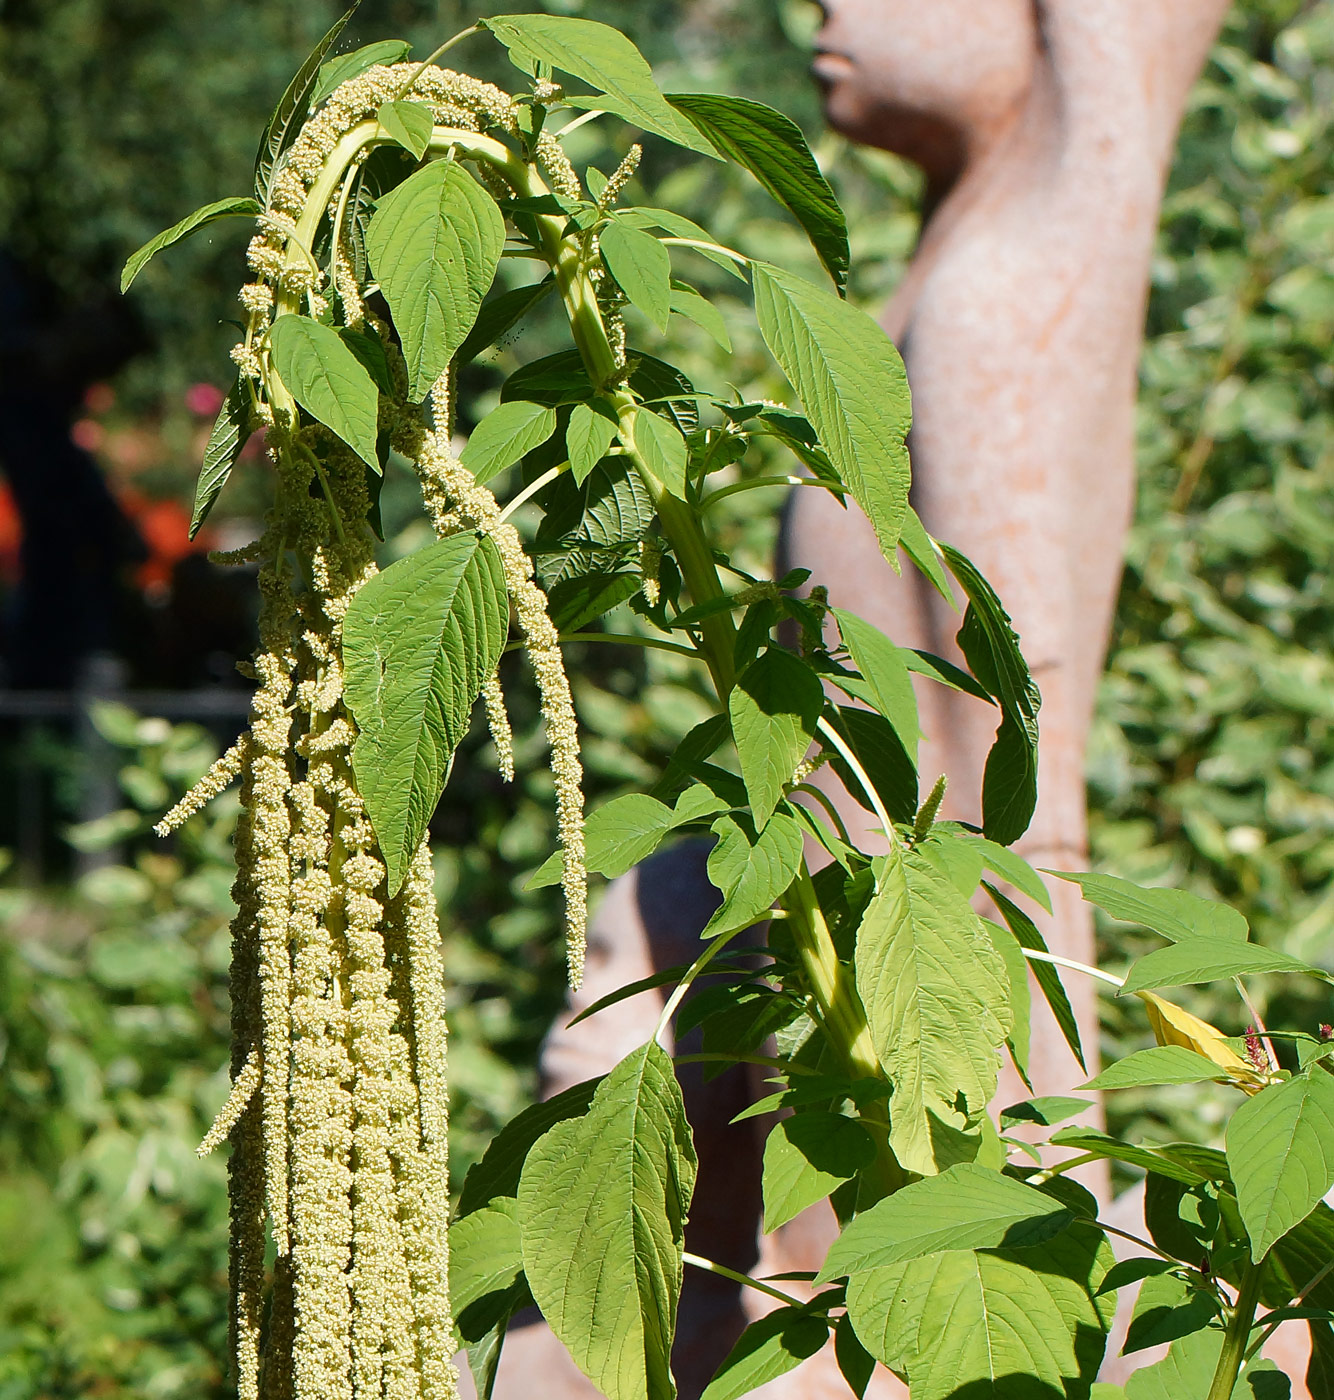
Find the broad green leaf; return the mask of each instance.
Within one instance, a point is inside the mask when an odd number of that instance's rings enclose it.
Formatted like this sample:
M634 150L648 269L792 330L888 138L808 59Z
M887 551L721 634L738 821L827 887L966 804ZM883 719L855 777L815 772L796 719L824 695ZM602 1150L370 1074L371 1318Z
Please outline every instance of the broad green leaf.
M1250 927L1244 916L1234 908L1181 890L1142 887L1119 877L1099 874L1050 871L1056 877L1079 885L1085 899L1116 919L1143 926L1176 943L1195 937L1246 942Z
M391 65L404 60L411 53L411 42L400 40L384 40L363 47L325 62L320 67L316 84L310 95L309 105L316 108L343 83L362 74L374 65Z
M1038 904L1050 914L1052 909L1049 893L1040 875L1030 864L1011 849L982 837L968 837L981 851L983 862L987 868Z
M1077 1021L1057 968L1050 963L1034 960L1030 962L1030 969L1065 1040L1081 1069L1087 1070ZM1048 952L1047 945L1040 932L1027 914L990 883L984 882L984 886L995 903L1004 920L1022 947L1031 951Z
M919 855L933 864L951 883L960 894L971 901L981 879L983 868L981 854L972 842L951 834L948 827L936 826L929 838L916 843L914 849Z
M957 640L974 676L1002 707L1002 721L985 767L982 798L984 835L1002 845L1011 845L1028 828L1036 803L1039 694L1023 658L1009 616L989 584L969 560L947 544L940 547L948 566L970 601Z
M1046 1241L1070 1226L1074 1215L1048 1195L1000 1173L974 1164L962 1164L914 1183L859 1213L832 1245L816 1282L824 1282L888 1265L903 1263L950 1249L1022 1248Z
M435 160L379 200L365 237L372 269L389 304L407 363L410 400L421 400L443 372L477 320L483 298L493 282L505 236L504 220L492 196L458 163Z
M251 421L248 393L239 376L228 392L207 442L197 483L188 538L194 539L226 482L248 438Z
M560 633L575 633L621 604L640 590L642 582L638 575L626 573L596 573L565 579L550 590L548 597L549 612L553 624Z
M1187 1185L1196 1185L1210 1178L1208 1174L1170 1152L1159 1149L1155 1150L1124 1142L1096 1130L1080 1126L1072 1126L1058 1131L1050 1140L1053 1145L1070 1148L1078 1153L1089 1153L1104 1159L1122 1161Z
M725 352L731 353L732 344L721 314L713 304L691 289L681 286L674 286L670 295L670 308L673 313L680 315L693 322L706 332Z
M756 313L763 338L798 394L821 442L850 491L873 524L884 555L893 563L907 503L910 470L905 442L911 420L909 392L901 357L880 327L863 312L784 270L762 263L752 263Z
M1126 1355L1149 1347L1165 1345L1202 1330L1218 1319L1217 1306L1200 1289L1192 1289L1181 1277L1162 1273L1146 1277L1138 1294L1122 1351Z
M1010 929L983 918L982 924L1005 966L1009 989L1008 1001L1010 1012L1011 1028L1006 1041L1017 1071L1030 1091L1032 1086L1029 1076L1029 1055L1031 1031L1031 996L1028 977L1028 965L1018 941Z
M499 341L526 315L556 289L554 277L548 276L544 280L489 297L483 302L475 323L456 353L460 364L466 363Z
M676 426L657 413L641 407L636 415L634 427L634 442L647 468L677 499L684 499L686 492L686 474L688 455L685 440Z
M346 699L359 729L353 752L353 772L387 866L389 894L399 890L441 794L452 755L467 729L473 704L499 660L508 634L508 600L500 555L490 538L467 533L445 538L398 561L369 580L354 597L343 626Z
M337 333L361 364L381 392L391 395L395 392L387 355L384 344L377 335L370 334L347 327L339 327Z
M594 811L586 819L584 831L586 865L590 871L615 879L654 852L665 835L682 821L673 810L650 795L631 793L612 800ZM527 882L525 889L531 890L559 883L563 872L563 854L557 850Z
M642 228L658 228L670 236L706 243L717 243L709 232L689 219L673 211L646 206L636 206L616 211L617 220ZM709 261L735 279L746 282L746 275L728 254L703 247L696 247L688 250Z
M796 656L780 648L769 648L741 674L727 701L742 774L756 824L762 826L773 812L814 737L823 701L823 691L817 676Z
M667 248L654 235L614 219L599 233L599 244L603 258L614 279L630 302L646 315L662 332L666 333L671 309L671 261Z
M780 1307L749 1326L738 1340L701 1396L701 1400L735 1400L767 1382L787 1373L822 1348L828 1337L828 1326L823 1319L802 1308Z
M719 838L707 861L711 881L724 892L725 899L702 932L702 938L724 933L763 917L796 876L803 851L802 831L797 822L783 813L775 813L755 838L748 822L730 814L719 818L711 828Z
M420 101L400 100L383 103L376 112L376 119L393 140L403 147L418 160L424 156L429 145L434 124L433 112Z
M921 734L916 699L909 671L900 649L878 629L854 614L843 609L833 608L842 638L870 690L872 704L893 726L915 767Z
M451 1223L449 1233L451 1302L457 1316L463 1314L469 1306L487 1294L512 1283L523 1266L521 1242L514 1197L497 1197L494 1203Z
M1092 1381L1101 1363L1114 1306L1113 1300L1092 1297L1113 1259L1099 1231L1076 1225L1057 1237L1022 1251L952 1251L853 1275L847 1293L848 1312L860 1341L881 1361L909 1379L913 1400L1064 1400Z
M267 208L270 188L279 159L293 141L306 118L325 58L348 22L359 7L361 0L355 0L350 8L333 24L298 70L285 90L266 127L257 151L255 170L255 196L262 206Z
M1165 1359L1132 1373L1125 1386L1125 1400L1206 1400L1222 1350L1223 1332L1217 1328L1193 1333L1173 1342ZM1232 1391L1231 1400L1288 1400L1292 1391L1288 1379L1276 1371L1271 1362L1257 1361L1248 1366Z
M268 331L272 364L286 388L303 409L348 445L372 470L380 471L377 449L378 392L370 375L334 329L299 314L280 315Z
M846 284L850 261L846 220L835 194L816 163L798 126L789 118L767 105L739 97L714 94L671 94L666 100L683 113L722 154L750 171L764 187L801 225L841 294Z
M1191 1083L1211 1080L1222 1082L1227 1079L1227 1072L1213 1061L1182 1046L1158 1046L1131 1054L1104 1068L1099 1075L1078 1087L1093 1090L1104 1090L1158 1085Z
M854 1120L836 1113L802 1112L783 1119L769 1133L763 1155L762 1189L764 1202L763 1231L770 1233L831 1193L841 1183L852 1178L875 1159L875 1145L866 1129Z
M600 411L594 404L580 403L572 407L566 430L566 443L571 471L575 481L582 484L592 470L607 453L619 427L616 417L608 410Z
M696 1160L679 1088L667 1053L652 1041L623 1059L601 1084L585 1117L557 1123L528 1153L517 1195L525 1272L542 1314L581 1370L609 1400L671 1400L675 1393L668 1363L681 1284L685 1219L694 1186Z
M1307 1216L1334 1185L1334 1077L1319 1067L1266 1089L1248 1099L1234 1112L1227 1129L1227 1158L1254 1261L1258 1263L1274 1243Z
M491 1141L481 1159L471 1167L465 1178L459 1200L457 1219L465 1218L494 1201L517 1195L523 1165L531 1148L556 1122L585 1115L603 1078L599 1077L581 1082L546 1100L533 1104L510 1121Z
M1139 1256L1119 1261L1108 1271L1099 1288L1099 1295L1113 1292L1149 1277L1163 1274L1180 1267L1174 1260L1144 1256Z
M1193 938L1143 956L1132 964L1121 994L1164 987L1200 984L1238 976L1274 972L1292 972L1322 975L1305 962L1273 949L1235 940L1217 941Z
M633 43L617 30L590 20L564 16L526 14L495 17L481 21L508 50L515 65L530 73L544 62L587 83L601 94L596 101L565 95L568 105L602 108L681 146L715 157L713 146L668 104L653 79L649 66Z
M159 252L180 242L200 228L224 218L237 217L253 217L261 212L259 204L251 197L229 197L201 207L168 229L156 235L134 252L126 262L121 275L120 292L126 292L144 266Z
M958 1127L955 1103L962 1095L971 1114L980 1111L995 1092L998 1067L996 1052L1007 1036L1007 980L1005 967L967 902L929 862L914 853L903 855L895 847L886 860L879 888L859 929L854 961L856 980L879 1059L894 1085L890 1142L906 1170L932 1176L939 1170L932 1141L932 1119Z
M1002 1128L1022 1123L1033 1123L1043 1126L1052 1126L1086 1111L1092 1107L1092 1100L1063 1096L1039 1096L1010 1106L1001 1112L1000 1123Z
M501 404L479 422L470 435L461 457L462 465L471 471L479 484L484 484L550 438L556 429L557 417L555 409L522 400L511 400Z

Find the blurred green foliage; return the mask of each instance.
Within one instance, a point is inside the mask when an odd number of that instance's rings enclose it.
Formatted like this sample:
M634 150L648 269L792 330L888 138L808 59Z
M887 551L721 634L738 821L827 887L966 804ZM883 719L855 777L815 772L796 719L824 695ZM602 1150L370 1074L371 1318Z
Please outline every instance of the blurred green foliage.
M1334 917L1334 661L1328 562L1334 540L1334 412L1329 342L1334 327L1333 18L1328 4L1248 0L1236 7L1185 123L1155 265L1142 377L1139 509L1091 757L1094 865L1236 901L1262 938L1328 966ZM66 891L0 893L0 1400L64 1396L225 1396L222 1161L192 1154L225 1092L227 845L234 810L224 801L191 822L166 854L146 826L212 757L202 732L104 710L98 722L123 755L124 810L72 838L122 855ZM0 240L76 299L108 285L128 251L196 205L247 187L256 135L287 77L341 7L332 0L4 0L0 5ZM460 756L433 830L449 972L455 1164L459 1177L495 1128L535 1091L535 1051L562 995L557 909L549 892L521 888L553 842L552 800L534 701L508 659L521 778L507 789L479 732ZM668 88L729 90L771 102L801 120L850 214L855 299L875 306L897 281L915 238L917 177L899 161L822 134L802 46L817 20L806 0L667 0L628 8L621 0L547 0L547 8L622 24L645 49ZM168 419L185 383L223 379L245 230L221 224L147 268L132 295L157 344L122 379L128 404ZM587 645L571 658L593 800L650 777L704 710L699 682L675 657ZM733 246L819 276L801 234L753 187L713 163L685 164L650 141L635 198L695 216ZM347 46L397 33L425 52L476 14L516 8L446 0L364 0ZM739 285L701 260L691 275L726 317L736 350L721 376L746 393L782 394L764 375ZM1215 1102L1197 1089L1171 1097L1117 1096L1121 1127L1158 1138L1211 1132ZM780 501L765 491L733 496L718 513L744 566L768 569ZM464 420L486 411L509 370L547 349L540 321L464 383ZM384 490L388 558L424 543L412 480L392 467ZM614 122L587 126L580 159L610 170L630 139ZM688 371L718 364L720 353L695 327L680 326L671 357ZM513 72L485 40L470 40L458 63L504 83ZM1109 1002L1106 1031L1121 1052L1141 1042L1141 1019ZM1298 1025L1327 1017L1287 988L1273 1018ZM1114 961L1134 936L1108 926L1104 952ZM196 467L182 452L175 469L185 497Z

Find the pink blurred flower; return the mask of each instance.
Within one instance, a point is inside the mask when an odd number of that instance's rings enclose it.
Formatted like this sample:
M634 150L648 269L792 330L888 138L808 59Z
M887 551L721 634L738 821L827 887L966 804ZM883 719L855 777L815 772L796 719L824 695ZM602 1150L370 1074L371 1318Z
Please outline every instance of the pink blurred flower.
M223 392L212 384L202 382L190 385L184 396L185 405L190 412L204 418L215 417L221 408L225 397Z
M70 437L76 446L89 453L97 452L105 443L108 430L100 423L90 418L82 418L73 423L70 430Z

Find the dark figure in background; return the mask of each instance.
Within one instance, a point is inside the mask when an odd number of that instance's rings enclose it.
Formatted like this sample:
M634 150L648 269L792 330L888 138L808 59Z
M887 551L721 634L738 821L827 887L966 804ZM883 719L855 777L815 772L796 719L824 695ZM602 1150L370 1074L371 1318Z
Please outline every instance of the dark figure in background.
M6 605L3 623L3 683L16 688L69 689L89 656L123 649L135 630L142 632L127 574L147 556L144 545L117 505L95 461L70 439L70 424L88 386L113 373L145 346L142 330L112 295L73 306L65 305L54 289L33 277L7 255L0 252L0 459L21 523L20 581Z

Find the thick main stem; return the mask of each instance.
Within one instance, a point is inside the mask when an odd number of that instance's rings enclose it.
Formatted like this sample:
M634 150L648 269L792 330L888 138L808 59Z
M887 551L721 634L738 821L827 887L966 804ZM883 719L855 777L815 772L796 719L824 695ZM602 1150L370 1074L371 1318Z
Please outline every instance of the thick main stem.
M1206 1400L1230 1400L1242 1366L1260 1295L1266 1260L1261 1260L1258 1264L1248 1263L1243 1271L1235 1304L1231 1310L1217 1367Z

